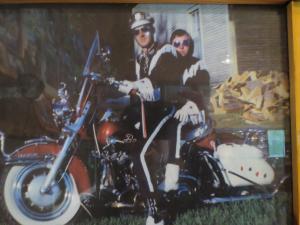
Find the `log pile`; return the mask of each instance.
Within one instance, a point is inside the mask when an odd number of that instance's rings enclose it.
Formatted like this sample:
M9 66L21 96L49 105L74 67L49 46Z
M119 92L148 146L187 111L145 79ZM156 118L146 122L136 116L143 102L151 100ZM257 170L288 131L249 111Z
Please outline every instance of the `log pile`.
M275 121L282 120L285 116L289 114L289 87L288 78L286 74L280 72L272 71L266 74L254 71L247 71L240 75L237 74L230 77L215 88L215 93L211 98L211 102L214 114L222 114L230 112L241 112L243 118L246 122L255 123L266 121Z

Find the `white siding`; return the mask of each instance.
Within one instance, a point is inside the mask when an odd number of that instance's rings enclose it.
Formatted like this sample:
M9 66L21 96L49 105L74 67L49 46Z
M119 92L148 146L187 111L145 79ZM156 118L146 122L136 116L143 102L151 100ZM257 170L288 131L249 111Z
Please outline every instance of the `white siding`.
M228 5L201 5L201 12L200 14L202 38L203 50L203 57L209 70L212 82L220 82L227 78L232 72L231 65L231 52L230 31L228 9Z

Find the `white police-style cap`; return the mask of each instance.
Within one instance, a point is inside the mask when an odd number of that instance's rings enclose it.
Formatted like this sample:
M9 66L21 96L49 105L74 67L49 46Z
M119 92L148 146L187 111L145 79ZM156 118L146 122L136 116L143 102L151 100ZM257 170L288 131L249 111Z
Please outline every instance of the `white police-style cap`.
M152 25L154 23L154 19L148 14L143 12L135 12L131 17L130 22L129 20L130 28L130 29L134 29L141 26L149 24L150 25Z

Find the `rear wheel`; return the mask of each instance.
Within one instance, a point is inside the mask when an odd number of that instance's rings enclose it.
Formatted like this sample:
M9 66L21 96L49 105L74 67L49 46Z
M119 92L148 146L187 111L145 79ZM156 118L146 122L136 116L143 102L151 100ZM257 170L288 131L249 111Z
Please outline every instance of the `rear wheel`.
M16 166L8 167L3 170L1 181L0 202L3 213L4 219L10 224L39 225L61 225L70 223L75 218L79 211L80 207L80 198L73 178L70 174L66 173L57 180L53 181L50 191L44 194L40 193L40 188L46 178L49 168L44 164L34 164L26 166Z

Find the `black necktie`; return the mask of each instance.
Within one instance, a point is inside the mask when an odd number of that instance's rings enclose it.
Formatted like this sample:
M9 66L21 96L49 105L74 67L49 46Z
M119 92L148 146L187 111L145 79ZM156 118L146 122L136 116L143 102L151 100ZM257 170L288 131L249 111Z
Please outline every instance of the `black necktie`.
M140 79L141 79L147 76L148 74L148 69L149 65L148 64L149 60L147 56L146 55L142 55L140 59Z

